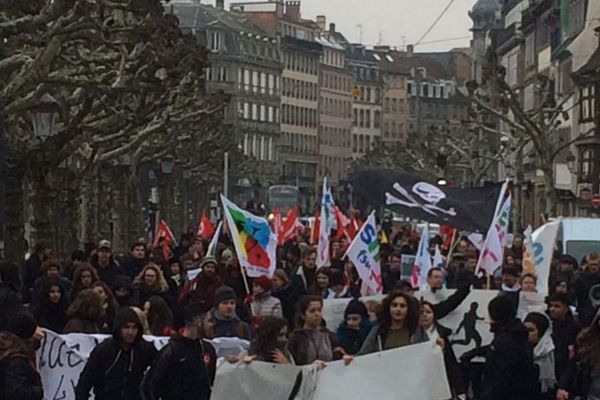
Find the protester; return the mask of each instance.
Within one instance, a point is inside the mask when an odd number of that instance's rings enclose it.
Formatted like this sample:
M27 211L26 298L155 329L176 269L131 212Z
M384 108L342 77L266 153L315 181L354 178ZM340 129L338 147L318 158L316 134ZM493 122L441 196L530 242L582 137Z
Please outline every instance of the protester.
M37 302L44 296L44 290L49 279L58 279L63 292L69 293L72 287L71 282L67 279L60 276L60 270L61 266L57 259L48 259L41 264L40 271L42 274L35 282L32 291L32 296L31 301L33 306L35 307Z
M153 296L160 296L166 299L168 298L169 287L164 277L160 268L155 263L148 263L137 276L132 284L133 296L133 304L142 308L147 300Z
M91 259L91 263L96 270L100 280L111 286L114 282L115 277L124 273L114 260L112 255L111 242L106 240L99 241L96 253Z
M555 374L554 343L551 336L550 321L546 315L536 312L532 312L527 315L523 322L528 334L529 343L533 346L534 363L538 366L539 374L539 380L541 396L540 399L551 400L554 398L554 389L557 382Z
M272 316L281 318L283 315L281 301L276 297L272 296L271 291L273 285L271 279L265 275L261 275L253 280L253 284L252 288L253 294L253 300L251 304L252 315L256 317L263 317Z
M100 323L100 328L101 332L106 333L110 333L113 331L112 326L116 313L119 307L119 305L113 293L110 289L107 284L101 281L96 281L98 282L93 283L90 288L100 296L102 302L102 306L104 310L104 315Z
M152 296L144 303L144 312L147 318L151 334L157 336L172 336L175 332L173 329L173 316L171 310L163 298L159 296Z
M130 247L130 255L122 264L122 269L124 273L132 279L138 276L146 264L146 247L144 243L134 242Z
M360 355L402 347L410 344L410 339L417 329L419 318L419 310L417 301L412 297L397 291L388 294L382 303L382 310L378 318L378 324L373 327L358 354Z
M14 264L0 264L0 332L6 329L9 321L12 317L14 315L23 308L20 296L19 295L20 286L19 285L18 266Z
M112 290L120 308L133 306L132 280L129 276L125 275L118 275L115 279L112 286Z
M129 308L120 309L115 317L113 335L95 347L90 356L80 376L75 390L76 400L89 400L92 388L95 400L135 400L140 399L140 385L145 372L152 362L156 354L156 350L152 343L147 342L142 338L143 328L135 312Z
M552 337L555 347L555 376L560 379L569 361L572 357L575 351L576 340L581 328L579 324L574 318L569 307L569 299L568 295L561 293L556 293L547 299L548 307L548 313L552 322Z
M326 294L331 282L330 277L331 271L329 267L320 267L316 272L313 283L309 286L307 294L314 295L324 298Z
M447 377L452 393L454 397L466 398L467 389L463 381L457 359L454 352L449 338L452 333L452 331L438 323L437 319L434 313L434 308L431 303L426 302L422 302L420 308L419 326L411 338L411 343L419 343L429 341L434 341L442 347L444 355L444 361Z
M600 399L600 310L596 314L590 326L581 331L577 339L577 349L576 358L569 361L566 369L559 382L556 400L566 400L575 399L578 395L583 400L595 400Z
M44 285L41 289L41 297L33 309L33 313L39 326L60 334L62 333L68 320L66 311L68 306L68 299L59 278L55 277L44 281Z
M83 289L77 296L67 310L67 314L70 318L65 327L64 333L79 333L96 334L100 333L100 325L105 313L100 295L91 289Z
M23 293L22 295L24 303L29 303L31 300L31 292L35 282L42 274L41 267L42 263L50 258L52 251L50 244L45 241L39 241L34 248L34 252L25 263L23 267Z
M142 399L147 400L209 400L215 376L216 366L216 353L214 347L203 338L204 315L198 315L191 312L186 315L185 326L181 335L171 338L168 344L160 351L142 384Z
M73 284L70 295L70 301L74 301L80 291L90 288L92 284L99 280L98 274L95 268L89 263L85 262L75 269L74 273L74 277Z
M279 269L274 272L272 280L273 285L272 296L276 297L281 301L283 315L288 322L288 327L293 327L293 323L295 315L295 309L297 301L299 297L295 287L289 282L287 273L283 269Z
M373 323L369 318L367 307L360 300L354 299L347 304L344 313L344 319L340 324L336 332L336 338L338 343L348 355L354 355L358 353L368 335L373 327Z
M537 284L537 279L535 275L531 273L524 273L520 278L520 283L521 291L527 293L533 293L537 292L536 286Z
M36 367L36 354L29 342L36 332L37 326L35 319L31 314L25 311L18 311L11 317L6 329L0 332L0 398L8 400L42 400L44 394L41 379Z
M400 253L396 253L391 256L389 267L388 265L387 268L382 268L382 277L384 292L386 294L396 289L397 284L401 278L402 256Z
M288 349L288 328L287 321L279 317L269 316L263 319L257 329L252 340L248 354L249 358L245 358L244 361L249 362L254 360L280 364L294 364L294 359Z
M295 361L296 365L306 365L314 363L322 364L340 358L344 355L344 351L338 345L334 334L321 326L322 324L322 313L323 301L321 297L315 296L304 296L298 302L296 318L296 328L290 337L288 348Z
M237 337L243 339L250 340L250 333L248 324L240 319L236 312L236 295L232 288L226 286L222 286L215 292L214 299L215 306L210 313L215 325L214 327L215 337Z
M586 255L585 260L585 264L583 268L583 272L578 275L573 284L573 290L575 294L577 303L577 312L579 320L583 326L589 326L591 323L595 313L595 309L592 304L589 294L591 288L596 285L600 284L600 254L593 252Z
M163 274L167 281L169 288L170 293L175 299L183 287L186 281L186 275L182 272L180 263L178 259L174 258L167 263L166 268L163 268Z
M292 280L294 287L299 295L303 295L309 293L309 289L311 285L315 282L316 274L316 263L317 253L315 249L307 249L304 254L303 265L299 267L293 276Z
M181 292L177 301L181 305L185 306L188 305L203 312L209 311L216 304L215 297L216 292L223 284L220 278L216 273L217 260L211 257L206 257L202 262L201 266L202 270L197 277L192 280L187 282Z
M482 400L530 400L539 397L538 382L538 375L534 363L532 349L528 342L528 335L527 331L521 322L515 318L516 314L513 302L507 296L499 296L489 301L488 310L491 321L491 332L495 335L491 345L487 348L483 387Z
M342 271L335 269L331 268L329 276L329 287L325 291L323 295L324 299L350 298L349 288L344 285L344 276Z

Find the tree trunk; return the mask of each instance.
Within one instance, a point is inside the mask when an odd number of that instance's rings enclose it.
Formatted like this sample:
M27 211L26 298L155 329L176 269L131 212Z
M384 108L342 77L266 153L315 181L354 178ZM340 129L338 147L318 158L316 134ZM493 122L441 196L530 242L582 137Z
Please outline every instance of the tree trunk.
M556 189L554 187L554 168L552 163L544 163L542 169L544 176L544 180L545 206L545 212L548 217L555 217L558 203L558 197Z
M43 162L33 162L27 167L26 178L26 222L29 222L31 227L30 236L30 247L41 241L50 241L54 246L57 242L55 227L52 223L55 221L54 210L54 205L57 195L55 178Z
M12 166L9 159L7 170L6 203L6 208L5 257L8 261L20 264L23 260L23 256L28 250L25 245L24 201L23 182L25 174L25 170L22 165L15 163Z

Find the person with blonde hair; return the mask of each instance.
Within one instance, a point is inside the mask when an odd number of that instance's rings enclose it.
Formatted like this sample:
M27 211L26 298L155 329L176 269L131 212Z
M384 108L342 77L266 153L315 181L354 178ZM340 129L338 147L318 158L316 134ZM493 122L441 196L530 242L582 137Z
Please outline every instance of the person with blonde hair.
M168 284L159 266L153 263L148 263L142 270L134 280L132 285L133 293L133 305L143 308L144 304L153 296L162 296L169 304L167 297L169 290Z

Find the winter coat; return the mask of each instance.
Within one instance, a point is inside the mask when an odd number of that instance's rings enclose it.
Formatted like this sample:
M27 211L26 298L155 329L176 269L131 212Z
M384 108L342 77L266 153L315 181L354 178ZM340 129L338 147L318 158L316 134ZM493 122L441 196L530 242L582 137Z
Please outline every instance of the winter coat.
M348 328L346 321L341 322L336 332L336 338L338 343L349 355L356 355L361 348L365 340L373 327L373 322L363 317L358 330Z
M0 400L41 400L43 397L43 389L40 376L35 367L35 352L24 340L9 332L4 331L0 333Z
M466 393L467 389L463 381L459 364L449 339L452 333L452 331L435 322L435 328L440 338L444 340L445 344L443 349L444 361L447 378L453 394L457 395ZM431 339L424 328L419 327L411 339L411 343L420 343L428 341Z
M11 317L17 312L22 309L22 304L16 291L6 284L0 281L0 331L5 330L9 319Z
M557 385L557 389L563 389L569 393L569 399L579 397L584 400L588 398L592 383L592 370L590 366L576 358L575 359L569 360L564 369L564 372Z
M157 352L153 344L142 339L143 329L139 329L138 337L131 347L127 349L121 344L120 329L124 325L124 321L115 321L115 327L113 337L106 339L94 348L80 376L75 392L76 400L89 400L91 388L95 395L95 400L140 400L140 385L145 372L152 362Z
M337 299L350 298L352 297L350 293L349 294L349 289L348 287L344 287L341 292L337 294L330 288L328 288L325 292L323 296L324 299Z
M388 268L383 271L382 275L383 289L383 294L387 294L395 290L397 284L401 278L401 271L394 271Z
M243 321L236 315L230 318L222 316L218 313L216 309L210 311L214 322L214 337L236 337L247 340L251 340L250 334L249 325Z
M300 295L304 295L308 293L309 287L311 286L314 277L316 273L316 268L312 270L307 270L301 265L292 276L291 283L294 287L296 292Z
M92 321L76 317L72 317L67 323L64 329L64 334L75 333L93 334L97 334L101 333L100 328L97 321Z
M592 287L600 283L600 273L593 273L583 272L578 276L573 284L573 290L575 294L577 302L577 312L579 320L583 326L588 326L590 325L595 314L595 310L589 297L589 292Z
M146 259L139 259L132 256L124 260L121 266L122 271L128 276L132 279L135 279L143 269L146 263Z
M41 267L42 261L37 254L32 254L28 260L24 263L23 270L22 295L24 303L29 303L31 300L31 294L35 281L42 275L41 271Z
M283 315L288 322L289 325L292 326L294 320L296 304L299 298L299 296L294 286L289 283L280 288L272 290L272 296L276 297L280 300L282 307Z
M267 316L283 317L281 301L277 297L272 296L270 292L266 292L258 296L255 296L251 306L253 316L260 317L269 317Z
M160 351L142 384L142 400L209 400L215 376L217 356L214 347L207 341L190 339L179 336L172 338L166 346Z
M555 359L555 376L559 380L568 365L570 353L569 347L571 346L575 347L577 336L582 328L577 321L576 322L571 313L570 313L562 320L552 320L552 337L555 347L554 353Z
M189 305L196 308L199 311L204 312L208 311L215 306L214 301L215 291L223 285L220 277L216 275L208 277L201 272L197 277L185 284L177 300L178 305L185 307L185 306Z
M142 282L141 284L134 284L132 288L133 293L132 300L133 304L138 307L143 308L145 303L153 296L159 296L163 298L169 304L173 303L169 300L168 291L168 287L165 288L148 286L147 284Z
M295 361L296 365L307 365L312 363L317 359L326 362L332 361L341 358L342 355L333 351L338 345L335 334L323 328L317 333L322 337L324 337L323 347L311 340L310 336L316 332L302 329L294 331L290 337L288 344L288 349ZM314 344L318 349L320 356L316 358L311 357L310 350L311 344Z
M534 364L532 349L528 341L528 334L520 320L515 319L509 322L492 324L491 330L494 334L494 338L487 351L484 372L482 400L529 400L539 396L537 369Z
M47 300L45 301L37 307L33 309L33 313L39 326L50 330L58 334L62 334L69 319L66 313L67 304L64 298L57 304L52 303Z
M117 263L115 263L112 257L108 265L104 267L99 266L97 256L94 256L91 261L92 265L96 270L98 274L100 280L107 284L110 288L113 286L115 279L118 275L123 275L124 273Z

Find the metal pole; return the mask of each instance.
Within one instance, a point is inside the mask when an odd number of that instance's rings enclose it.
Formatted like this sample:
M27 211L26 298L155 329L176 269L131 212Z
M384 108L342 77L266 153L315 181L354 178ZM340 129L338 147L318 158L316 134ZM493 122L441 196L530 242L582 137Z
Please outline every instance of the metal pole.
M224 166L223 195L228 198L228 191L229 179L228 175L229 167L229 156L228 152L224 152Z

